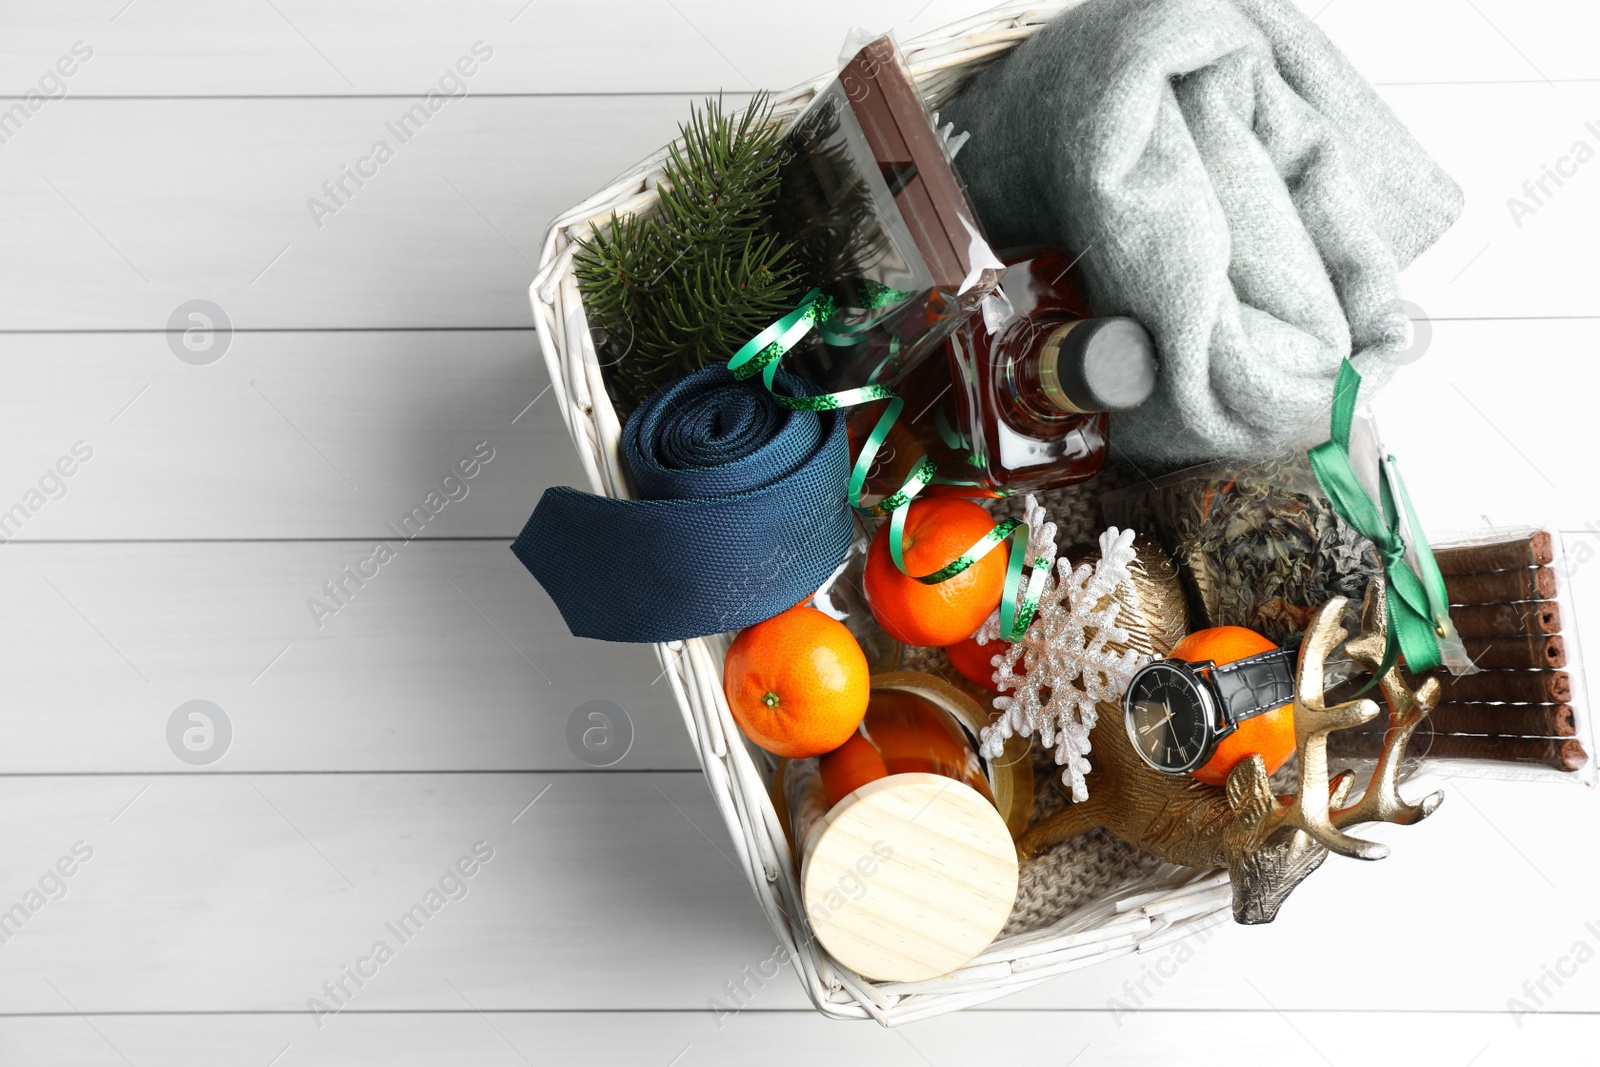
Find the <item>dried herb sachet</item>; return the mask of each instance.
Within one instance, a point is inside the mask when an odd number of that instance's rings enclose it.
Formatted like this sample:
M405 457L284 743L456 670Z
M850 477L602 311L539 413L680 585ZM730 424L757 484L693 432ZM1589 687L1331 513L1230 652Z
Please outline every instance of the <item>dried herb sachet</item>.
M1373 544L1342 520L1320 488L1304 452L1291 452L1253 463L1220 463L1187 469L1108 494L1103 502L1108 522L1150 533L1172 554L1182 573L1197 627L1236 625L1251 628L1282 644L1303 633L1316 609L1334 595L1359 603L1368 580L1381 575L1381 561Z

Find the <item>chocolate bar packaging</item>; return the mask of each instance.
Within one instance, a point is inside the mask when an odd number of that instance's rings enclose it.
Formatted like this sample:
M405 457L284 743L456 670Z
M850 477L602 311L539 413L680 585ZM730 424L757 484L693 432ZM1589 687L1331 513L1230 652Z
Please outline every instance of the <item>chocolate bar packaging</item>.
M994 291L1000 263L985 241L950 162L949 148L922 102L890 37L868 41L798 119L780 147L781 191L773 220L774 231L789 245L804 278L832 302L832 315L788 357L786 366L825 389L851 388L869 383L892 384L929 355Z
M1461 675L1430 671L1441 687L1440 702L1417 735L1416 747L1424 762L1466 776L1594 782L1595 739L1568 580L1569 562L1561 535L1531 527L1501 527L1437 536L1433 550L1449 594L1452 616L1478 672ZM1338 746L1371 748L1374 738L1355 731Z

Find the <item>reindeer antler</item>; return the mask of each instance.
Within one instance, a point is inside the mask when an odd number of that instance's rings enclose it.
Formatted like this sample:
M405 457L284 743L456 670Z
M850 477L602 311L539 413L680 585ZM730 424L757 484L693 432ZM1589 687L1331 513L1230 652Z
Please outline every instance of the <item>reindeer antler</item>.
M1389 853L1386 845L1345 835L1338 827L1352 823L1344 814L1355 809L1337 808L1350 788L1351 774L1344 772L1329 782L1326 745L1328 733L1364 723L1376 717L1379 711L1375 701L1363 698L1330 705L1325 702L1324 671L1326 658L1348 635L1340 623L1347 602L1345 598L1333 598L1319 610L1304 637L1300 651L1294 710L1299 782L1296 795L1286 807L1275 802L1275 809L1262 823L1260 840L1265 840L1285 825L1301 831L1330 851L1363 859L1381 859Z
M1397 780L1401 760L1414 732L1440 700L1440 683L1430 676L1414 692L1405 684L1398 665L1391 665L1378 681L1390 708L1389 726L1381 754L1371 780L1358 804L1335 813L1335 825L1344 826L1365 822L1390 822L1408 826L1430 815L1443 800L1443 792L1435 792L1416 804L1407 803L1398 795ZM1384 584L1380 577L1370 581L1364 597L1361 634L1345 642L1345 653L1375 676L1382 666L1387 638L1387 608Z

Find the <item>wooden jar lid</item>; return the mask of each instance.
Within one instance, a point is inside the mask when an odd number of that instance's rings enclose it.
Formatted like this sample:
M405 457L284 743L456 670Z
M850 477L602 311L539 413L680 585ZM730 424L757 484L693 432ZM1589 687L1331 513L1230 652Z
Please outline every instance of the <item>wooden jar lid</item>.
M800 880L807 915L819 941L837 961L868 978L890 981L917 981L944 975L962 966L990 945L1010 915L1018 885L1018 862L1012 837L994 805L977 791L953 779L930 773L905 773L869 782L834 807L808 837L816 842L804 859Z

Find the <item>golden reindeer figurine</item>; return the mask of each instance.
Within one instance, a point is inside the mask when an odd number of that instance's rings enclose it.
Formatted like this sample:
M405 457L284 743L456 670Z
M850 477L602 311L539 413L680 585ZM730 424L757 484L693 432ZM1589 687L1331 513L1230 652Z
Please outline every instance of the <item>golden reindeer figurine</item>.
M1120 707L1103 704L1091 737L1090 795L1032 826L1018 842L1019 852L1028 857L1066 838L1100 827L1171 862L1199 868L1227 867L1232 882L1234 919L1246 924L1271 922L1287 895L1322 863L1330 851L1371 861L1388 855L1387 846L1345 834L1345 828L1372 822L1413 823L1434 812L1443 796L1436 792L1414 806L1398 796L1397 777L1409 737L1439 700L1439 682L1429 678L1414 692L1405 685L1398 667L1391 667L1379 682L1390 708L1389 729L1371 781L1357 803L1345 805L1354 779L1351 771L1328 777L1327 734L1373 720L1380 710L1374 701L1364 698L1328 705L1324 693L1324 661L1348 635L1340 624L1347 601L1337 597L1318 610L1300 650L1294 709L1299 784L1293 798L1274 797L1261 756L1251 756L1234 767L1224 790L1185 776L1163 774L1143 763L1128 740ZM1387 631L1386 604L1382 580L1373 580L1364 597L1361 634L1345 643L1346 654L1371 673L1381 667Z

